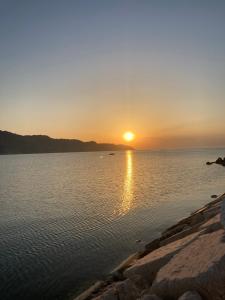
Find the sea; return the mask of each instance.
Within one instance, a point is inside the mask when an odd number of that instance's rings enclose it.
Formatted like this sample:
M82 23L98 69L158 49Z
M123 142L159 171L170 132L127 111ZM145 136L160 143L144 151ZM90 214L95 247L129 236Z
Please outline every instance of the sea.
M131 254L144 248L145 244L158 237L162 231L210 201L212 194L220 195L225 192L225 168L214 164L210 166L206 165L206 161L213 161L219 156L225 156L225 149L195 149L115 152L115 156L105 152L61 153L44 154L0 155L0 299L9 300L15 299L32 300L72 299L97 280L102 279L108 274L123 260Z

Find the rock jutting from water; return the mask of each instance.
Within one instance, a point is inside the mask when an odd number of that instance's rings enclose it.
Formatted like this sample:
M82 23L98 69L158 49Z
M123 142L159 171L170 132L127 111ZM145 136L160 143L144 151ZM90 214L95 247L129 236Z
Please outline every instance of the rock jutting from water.
M209 162L206 162L207 165L218 164L224 166L225 166L225 156L223 159L220 157L215 161L211 162L207 161Z
M98 300L164 300L168 299L175 300L220 300L225 299L225 233L224 229L225 221L225 193L219 197L163 232L159 238L151 242L145 246L145 250L134 254L116 268L106 280L97 283L74 300L87 300L91 299Z

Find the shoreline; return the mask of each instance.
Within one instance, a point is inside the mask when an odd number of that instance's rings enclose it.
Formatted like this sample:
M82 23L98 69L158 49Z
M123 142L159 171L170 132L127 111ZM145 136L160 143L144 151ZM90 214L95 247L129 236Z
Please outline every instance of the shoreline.
M177 299L190 290L197 290L194 295L200 296L195 300L204 299L225 299L225 285L223 297L208 298L202 290L196 278L196 285L194 277L192 284L187 284L187 291L184 284L180 287L176 287L179 291L167 289L169 285L175 285L177 278L173 282L169 279L174 270L170 271L170 275L165 279L162 270L177 259L179 265L179 256L190 248L192 244L195 240L200 241L205 227L208 234L219 231L223 234L224 230L220 222L221 205L225 197L225 193L218 197L192 213L187 217L182 219L161 233L160 237L151 241L144 246L144 249L132 254L120 263L104 280L96 282L82 293L73 299L76 300L88 300L92 299L101 300L114 300L150 299L154 300L165 299ZM198 266L191 265L191 261L188 266L185 261L180 260L180 274L182 273L183 265L187 267L196 269L196 274L201 271L195 268ZM159 280L159 275L163 276L163 280ZM225 247L222 253L225 258ZM171 297L167 298L168 293L171 293ZM181 298L184 299L196 299L194 298ZM212 231L211 227L216 227ZM164 286L165 291L161 291ZM206 261L205 265L210 262ZM166 279L169 281L165 284ZM210 223L207 227L207 223Z

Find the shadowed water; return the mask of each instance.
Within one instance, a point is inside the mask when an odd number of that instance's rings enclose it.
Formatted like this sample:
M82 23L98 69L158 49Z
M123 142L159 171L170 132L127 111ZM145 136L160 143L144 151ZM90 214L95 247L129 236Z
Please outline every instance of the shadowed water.
M210 200L210 195L225 192L225 168L216 165L206 166L205 162L225 155L224 149L197 150L117 152L113 157L106 152L54 154L14 155L0 156L0 298L5 300L12 299L64 299L79 292L91 283L108 273L124 258L157 236L164 229ZM136 239L141 239L143 243L135 244Z

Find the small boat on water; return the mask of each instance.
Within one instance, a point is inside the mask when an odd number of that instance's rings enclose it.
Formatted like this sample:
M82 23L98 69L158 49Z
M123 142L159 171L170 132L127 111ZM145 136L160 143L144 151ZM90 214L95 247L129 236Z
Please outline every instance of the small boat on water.
M109 153L109 155L115 155L115 153Z

